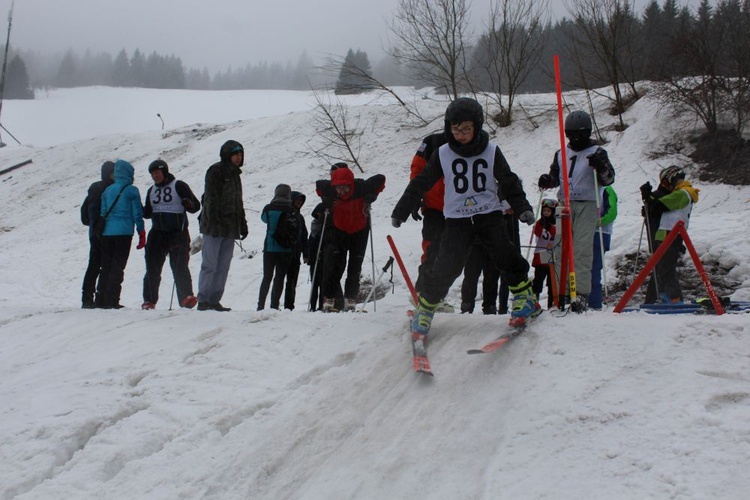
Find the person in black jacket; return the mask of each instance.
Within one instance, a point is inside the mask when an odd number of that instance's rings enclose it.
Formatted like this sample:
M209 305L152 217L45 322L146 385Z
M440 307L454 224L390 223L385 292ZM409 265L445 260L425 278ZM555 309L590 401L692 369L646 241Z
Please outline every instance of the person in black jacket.
M220 161L209 167L205 177L205 186L202 202L202 210L199 217L200 231L203 236L201 271L199 277L198 310L230 311L230 308L224 307L220 302L224 292L236 239L244 240L248 234L248 228L242 196L241 168L244 163L244 147L238 142L230 139L220 147Z
M482 130L484 111L476 99L458 98L450 103L446 110L444 124L448 142L432 154L424 170L410 182L392 212L392 225L399 228L419 204L425 193L438 182L443 182L445 187L443 211L447 223L441 235L440 248L435 262L431 268L426 270L418 304L412 322L412 338L424 340L429 332L435 311L464 267L471 245L479 237L496 267L507 274L509 289L514 295L510 326L524 325L526 320L539 314L541 310L528 278L529 265L509 234L501 203L506 199L522 223L534 225L534 215L518 177L510 168L500 148L490 141L488 132Z
M306 200L306 195L297 191L292 191L291 195L292 205L292 210L296 213L298 232L298 237L296 246L292 250L291 259L287 269L284 297L284 309L293 310L295 306L296 292L296 288L298 280L300 267L300 254L304 263L308 265L309 254L308 241L308 233L304 217L300 211Z
M98 237L93 232L96 220L100 217L101 197L105 189L114 182L114 161L105 161L101 167L101 180L91 184L81 208L81 219L83 224L89 227L89 241L90 245L88 265L84 277L82 287L82 308L87 309L95 308L94 296L101 269L101 243Z
M164 160L159 159L152 162L148 168L154 183L147 191L143 217L152 219L152 227L149 232L145 248L146 271L143 282L143 299L142 310L154 309L158 300L163 266L168 254L174 278L178 301L181 307L190 308L196 306L197 300L193 293L192 278L188 267L190 244L187 213L196 213L200 208L200 203L187 184L178 180L169 172L168 165Z

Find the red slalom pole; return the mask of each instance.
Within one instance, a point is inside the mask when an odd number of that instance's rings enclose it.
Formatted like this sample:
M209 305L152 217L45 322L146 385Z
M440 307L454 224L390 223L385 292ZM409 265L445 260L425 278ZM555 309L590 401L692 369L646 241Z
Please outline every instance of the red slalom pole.
M408 288L413 298L415 306L419 304L418 300L418 296L407 271L404 264L402 259L393 239L390 235L387 235L387 240L392 250L394 256L396 260L404 278Z
M576 282L574 260L574 253L572 237L572 226L570 218L570 200L566 151L564 125L561 83L559 64L559 56L553 55L556 86L560 142L561 168L561 177L565 202L561 215L563 233L562 238L563 249L562 254L561 270L559 293L562 298L566 289L566 279L570 285L569 295L571 303L576 297Z

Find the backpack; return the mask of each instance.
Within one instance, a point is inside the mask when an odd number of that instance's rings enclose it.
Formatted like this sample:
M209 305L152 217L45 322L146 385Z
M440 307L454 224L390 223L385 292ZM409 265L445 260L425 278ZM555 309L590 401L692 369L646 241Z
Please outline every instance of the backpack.
M297 244L299 236L299 229L296 212L290 210L281 212L277 224L273 237L277 244L285 248L294 248Z
M90 225L89 214L88 215L89 198L87 195L83 202L80 209L81 221L83 225L88 226Z

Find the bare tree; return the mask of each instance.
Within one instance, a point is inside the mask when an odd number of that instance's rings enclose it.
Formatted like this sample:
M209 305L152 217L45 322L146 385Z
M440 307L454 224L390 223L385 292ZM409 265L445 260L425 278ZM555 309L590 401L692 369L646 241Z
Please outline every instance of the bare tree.
M361 173L365 173L358 160L361 147L361 139L363 132L359 127L359 120L350 116L348 107L337 98L333 102L330 97L334 94L332 88L323 90L313 90L313 94L316 101L313 117L313 127L316 132L314 140L308 141L306 145L312 154L330 164L343 160L358 167Z
M395 44L387 52L406 66L414 69L419 78L439 88L444 88L451 98L455 99L461 91L466 89L468 39L471 35L468 29L469 18L467 0L401 0L392 20L388 23L390 31L395 39Z
M538 63L542 55L546 41L544 26L547 21L548 0L495 0L491 7L488 33L482 38L480 58L483 70L492 86L489 98L499 106L499 112L492 117L498 126L508 126L512 122L514 102L520 88Z
M570 33L574 47L574 52L581 79L585 88L590 88L589 81L602 81L611 86L614 94L614 111L620 118L620 130L625 128L622 114L626 108L626 98L622 93L621 84L625 84L630 90L630 98L637 99L639 95L635 84L636 78L634 60L638 55L633 48L634 39L637 22L629 0L569 0L568 9L573 18L574 26ZM594 59L597 64L584 64L583 59Z
M430 123L419 111L416 106L413 106L405 102L394 90L383 83L376 78L368 71L355 64L347 63L339 57L330 57L323 66L317 68L320 74L337 75L345 74L351 80L359 82L359 89L365 88L372 92L376 92L381 95L386 94L394 99L406 112L410 116L416 119L418 126L424 126Z

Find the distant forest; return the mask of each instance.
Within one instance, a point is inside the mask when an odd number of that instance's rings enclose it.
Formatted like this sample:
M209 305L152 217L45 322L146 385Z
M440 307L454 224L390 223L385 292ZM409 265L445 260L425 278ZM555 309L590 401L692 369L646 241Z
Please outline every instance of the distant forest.
M568 88L595 88L617 84L629 85L642 80L658 81L682 75L711 74L747 81L750 65L750 0L719 0L714 7L706 0L694 12L672 0L652 1L638 14L628 0L571 0L580 10L572 11L572 17L540 25L517 23L512 36L536 44L538 53L534 59L518 52L520 45L507 41L508 54L499 53L492 47L508 22L502 22L492 30L462 42L462 60L459 69L465 77L458 90L504 92L511 84L514 92L554 92L553 55L559 54L564 85ZM304 51L295 63L263 62L234 67L212 74L206 69L186 68L179 56L121 50L118 54L67 51L63 54L45 55L11 46L4 98L33 98L33 90L96 85L199 90L262 89L304 90L321 85L333 85L342 78L341 68L353 64L370 78L388 86L407 85L446 88L448 93L456 93L455 79L453 92L444 78L432 77L430 71L402 59L393 51L371 67L366 53L352 50L338 61L316 61ZM494 82L491 73L480 69L510 61L532 62L518 82ZM506 70L503 79L513 73ZM362 91L373 86L362 85Z

